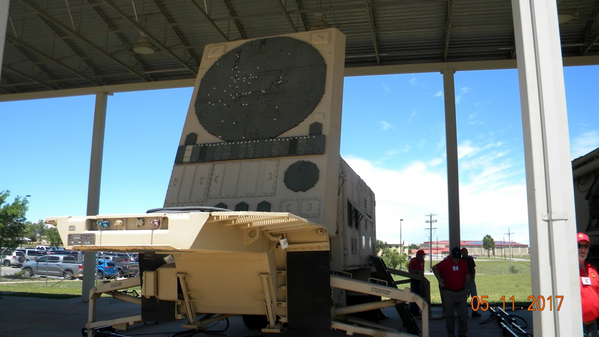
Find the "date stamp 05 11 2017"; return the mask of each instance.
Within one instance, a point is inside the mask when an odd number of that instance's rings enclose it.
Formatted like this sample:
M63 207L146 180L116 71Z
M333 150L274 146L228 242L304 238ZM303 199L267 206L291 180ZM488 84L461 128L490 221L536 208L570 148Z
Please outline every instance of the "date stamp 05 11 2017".
M561 307L564 297L563 295L550 296L546 297L541 295L537 296L531 295L527 298L528 301L532 300L527 309L529 311L542 311L547 310L554 311L559 311ZM478 310L487 311L491 307L488 301L488 296L482 295L484 296L473 296L479 301L471 301L471 308L476 311ZM511 296L508 300L511 301L511 307L512 311L516 310L515 301L515 297ZM506 296L503 296L499 299L502 303L502 309L505 310L506 306ZM522 305L519 309L526 309ZM508 301L508 308L510 304Z

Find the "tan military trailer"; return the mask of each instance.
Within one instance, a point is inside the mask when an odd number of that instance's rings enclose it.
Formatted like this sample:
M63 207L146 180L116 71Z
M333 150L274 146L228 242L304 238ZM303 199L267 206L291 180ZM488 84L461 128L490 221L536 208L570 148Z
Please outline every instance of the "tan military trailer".
M371 189L340 157L340 142L345 36L335 28L280 36L208 45L205 49L178 149L163 208L151 210L144 214L108 215L48 218L47 222L55 224L67 248L84 251L139 252L140 278L123 281L117 288L141 285L141 301L116 293L114 284L101 285L91 290L88 334L93 336L93 328L107 323L94 321L94 302L102 291L141 304L141 314L110 323L120 327L139 321L159 322L186 319L185 327L200 328L211 322L233 315L243 315L247 327L258 327L268 332L336 329L376 336L406 336L396 330L351 316L356 313L392 306L397 308L409 333L428 336L428 305L421 297L397 288L386 268L376 256L375 197ZM422 332L416 325L404 305L406 301L415 301L423 310Z

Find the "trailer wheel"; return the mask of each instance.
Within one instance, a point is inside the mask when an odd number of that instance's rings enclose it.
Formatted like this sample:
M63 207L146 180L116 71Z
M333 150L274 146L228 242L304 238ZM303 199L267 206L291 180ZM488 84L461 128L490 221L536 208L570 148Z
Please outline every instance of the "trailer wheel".
M266 315L242 315L243 321L245 326L250 329L262 329L268 326L268 320Z

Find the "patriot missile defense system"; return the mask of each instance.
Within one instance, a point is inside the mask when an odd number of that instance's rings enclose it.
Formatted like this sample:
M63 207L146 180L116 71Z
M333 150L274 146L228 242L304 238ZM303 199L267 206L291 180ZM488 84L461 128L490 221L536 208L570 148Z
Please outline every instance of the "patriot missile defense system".
M167 191L164 207L147 213L48 218L47 222L56 224L65 247L83 251L139 252L140 278L121 282L117 288L141 285L141 315L112 322L116 327L142 321L160 322L188 319L184 326L200 328L213 321L233 315L243 315L245 324L269 332L340 329L352 333L392 336L405 335L376 324L347 319L353 314L395 305L409 333L418 335L420 331L405 308L405 301L415 301L423 310L422 336L428 335L428 303L407 289L400 290L376 255L375 194L340 156L341 115L344 67L345 36L335 28L287 35L209 45L205 48ZM108 284L95 287L90 295L90 307L103 291L114 293L117 286ZM93 328L105 324L90 317L88 332L93 336ZM379 277L373 282L374 266Z

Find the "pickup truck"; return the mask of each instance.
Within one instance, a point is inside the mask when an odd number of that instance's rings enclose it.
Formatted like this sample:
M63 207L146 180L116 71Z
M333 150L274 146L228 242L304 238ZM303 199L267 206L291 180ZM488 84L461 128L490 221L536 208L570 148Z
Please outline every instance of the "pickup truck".
M25 275L31 277L36 275L51 276L58 276L68 280L76 278L80 278L84 277L82 273L83 269L82 261L78 261L77 258L71 255L45 255L34 260L28 261L23 265L22 269L25 273Z

